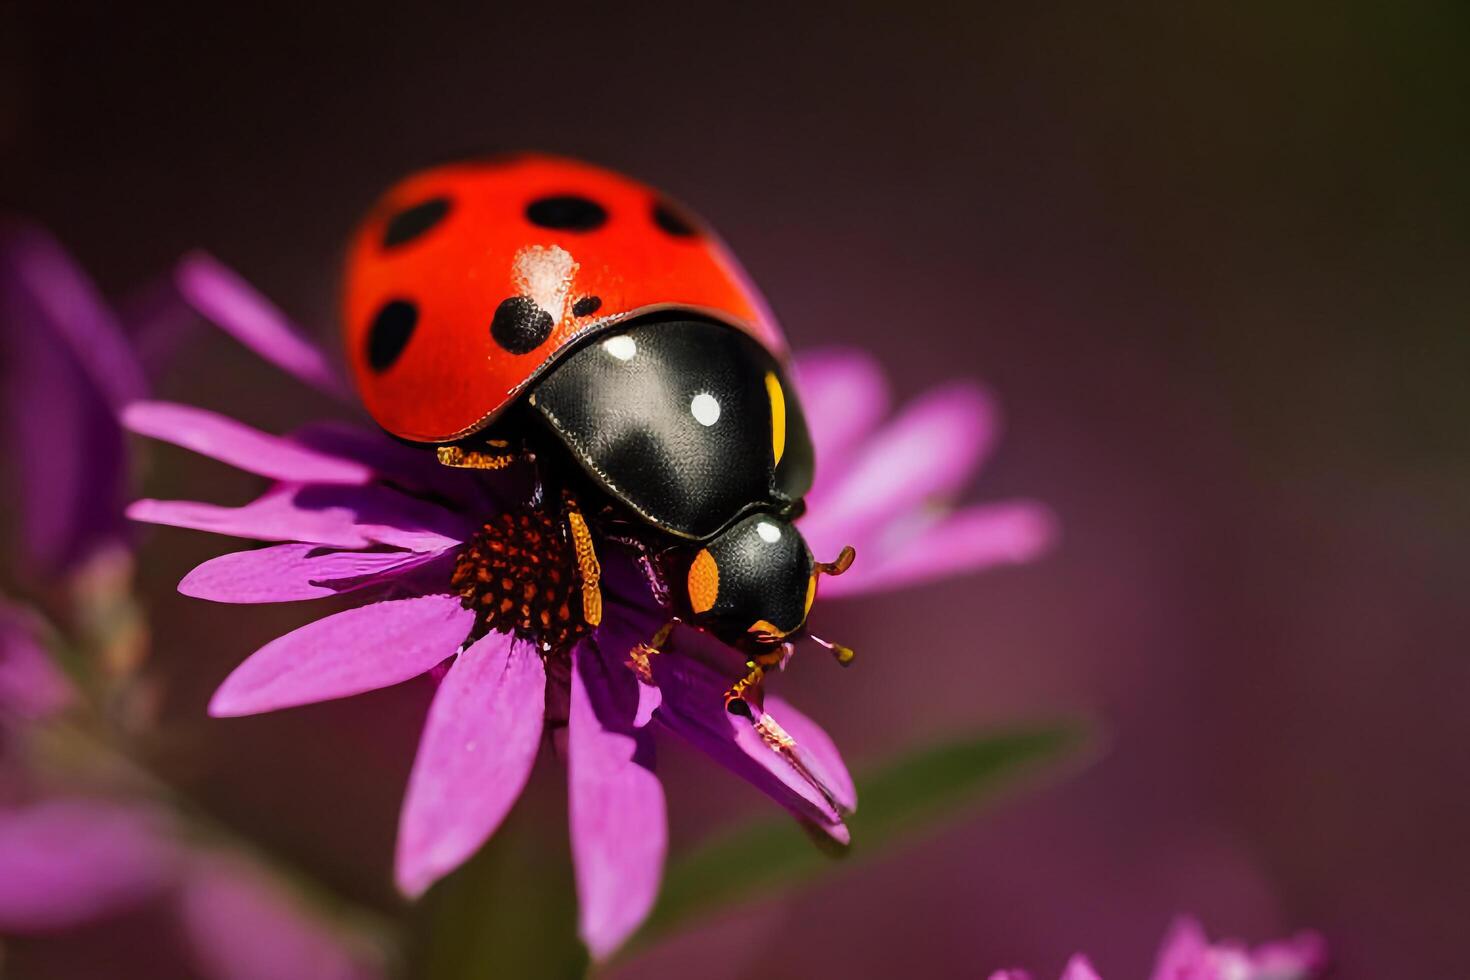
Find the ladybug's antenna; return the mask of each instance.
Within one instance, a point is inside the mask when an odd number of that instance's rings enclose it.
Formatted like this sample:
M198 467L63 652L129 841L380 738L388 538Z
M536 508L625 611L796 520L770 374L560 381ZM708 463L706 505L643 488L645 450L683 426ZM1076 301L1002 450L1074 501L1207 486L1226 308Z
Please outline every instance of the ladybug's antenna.
M849 545L843 547L835 560L831 562L815 562L816 573L832 576L841 575L851 567L855 558L855 549ZM855 653L851 648L824 639L808 632L808 637L831 652L840 665L847 666L854 660Z
M815 567L818 573L834 576L840 575L850 568L855 558L855 549L849 545L843 547L837 558L831 562L816 562Z
M807 633L812 640L830 651L841 666L847 666L855 659L855 651L843 645L826 640L813 634Z

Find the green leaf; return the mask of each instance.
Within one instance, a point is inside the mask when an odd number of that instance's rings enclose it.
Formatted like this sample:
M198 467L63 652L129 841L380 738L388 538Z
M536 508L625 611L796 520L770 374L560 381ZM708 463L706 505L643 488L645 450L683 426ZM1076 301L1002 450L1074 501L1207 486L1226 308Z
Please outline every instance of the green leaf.
M1018 778L1074 753L1086 743L1082 725L1072 724L980 733L914 749L858 776L859 808L848 820L854 844L843 855L844 864L881 855L893 848L916 841L946 822L969 814ZM833 867L828 848L817 847L790 818L776 818L745 825L671 860L657 906L634 942L640 946L693 920L774 890L794 887Z

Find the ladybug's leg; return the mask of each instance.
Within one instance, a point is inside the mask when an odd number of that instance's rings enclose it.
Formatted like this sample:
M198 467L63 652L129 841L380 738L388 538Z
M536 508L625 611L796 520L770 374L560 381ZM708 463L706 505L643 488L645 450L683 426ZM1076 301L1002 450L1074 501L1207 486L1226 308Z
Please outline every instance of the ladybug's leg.
M673 630L682 621L677 617L673 617L660 628L649 641L636 644L629 653L628 667L633 670L644 683L653 684L651 661L653 657L659 655Z
M578 508L575 498L568 492L564 492L564 510L569 534L576 558L578 576L581 583L583 611L583 618L589 627L595 627L600 624L602 616L602 598L600 586L601 571L590 530L584 517Z
M725 692L724 701L727 710L737 713L750 714L746 702L748 693L758 689L765 674L769 670L782 664L793 652L793 644L786 642L759 652L746 662L748 673ZM630 651L628 665L647 683L652 683L651 659L660 654L674 628L682 623L681 619L674 617L664 624L648 642L638 644Z
M748 673L725 692L724 702L727 710L748 715L747 693L754 689L758 689L767 671L781 665L791 654L794 648L789 641L758 652L747 662Z

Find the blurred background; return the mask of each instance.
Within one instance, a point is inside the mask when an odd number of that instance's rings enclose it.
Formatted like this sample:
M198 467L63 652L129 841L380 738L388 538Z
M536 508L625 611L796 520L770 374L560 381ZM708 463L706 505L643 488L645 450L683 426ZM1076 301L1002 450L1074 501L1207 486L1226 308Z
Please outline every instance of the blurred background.
M1465 110L1470 8L1454 3L1226 5L1175 4L778 7L486 4L449 14L414 4L348 11L302 4L269 16L197 6L142 16L124 5L0 4L0 205L48 225L113 296L150 282L187 248L207 247L330 344L345 233L380 190L412 168L460 155L525 147L582 155L661 185L712 220L763 287L797 348L853 343L877 352L902 398L953 375L983 378L1004 404L1008 432L973 496L1044 499L1063 522L1061 545L1044 561L871 602L819 605L818 630L860 647L861 664L843 673L810 656L780 682L860 763L920 738L994 722L1088 714L1108 732L1102 758L885 861L839 871L794 899L751 909L654 949L620 977L980 977L999 964L1030 964L1045 978L1083 948L1108 977L1141 977L1173 912L1197 912L1217 932L1255 940L1313 925L1330 938L1341 977L1461 977L1470 879L1466 548L1470 543L1470 330L1470 125ZM224 821L296 859L342 893L399 916L390 876L394 820L428 691L415 686L250 720L207 721L206 697L242 656L316 610L212 607L174 594L177 578L228 543L167 528L146 535L142 583L153 606L167 773ZM218 335L189 338L161 395L225 410L275 432L332 409ZM670 744L666 764L675 845L767 806L744 786ZM151 496L244 501L255 483L215 463L159 448L145 482ZM521 820L565 821L550 772ZM39 939L12 951L18 966L57 952Z

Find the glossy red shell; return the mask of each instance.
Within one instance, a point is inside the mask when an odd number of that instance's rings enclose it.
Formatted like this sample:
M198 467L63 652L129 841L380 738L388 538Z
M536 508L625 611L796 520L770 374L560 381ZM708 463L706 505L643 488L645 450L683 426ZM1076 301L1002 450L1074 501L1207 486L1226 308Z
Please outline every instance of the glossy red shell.
M356 232L350 248L344 290L344 332L348 359L367 411L390 433L417 442L447 442L469 435L488 424L573 343L629 318L666 307L698 311L741 328L781 358L786 348L779 327L735 260L711 232L649 187L621 175L581 162L537 154L442 166L410 177L389 191ZM514 353L491 333L498 307L510 299L547 329L545 338L524 353ZM534 202L560 198L593 202L606 218L594 227L544 227L527 215ZM387 306L396 303L395 312L414 311L404 340L404 322L385 340L379 319ZM423 231L403 217L411 213L435 217Z

